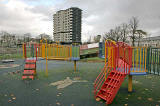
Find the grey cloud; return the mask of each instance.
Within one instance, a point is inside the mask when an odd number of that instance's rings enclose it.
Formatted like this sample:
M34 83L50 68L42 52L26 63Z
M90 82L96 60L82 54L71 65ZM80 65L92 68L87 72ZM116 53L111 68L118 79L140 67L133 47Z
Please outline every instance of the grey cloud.
M52 20L53 19L52 15L57 11L61 9L65 9L71 7L78 7L82 9L83 18L82 19L83 25L85 25L92 26L94 30L89 30L85 29L85 32L83 28L82 29L83 37L88 34L88 32L92 34L93 35L102 34L106 32L120 24L126 22L127 24L132 16L136 16L140 20L140 24L139 29L143 29L154 36L159 34L160 32L160 11L159 13L160 8L159 3L160 5L160 0L64 0L64 2L54 5L54 4L49 6L43 5L37 5L32 7L34 8L26 8L26 10L31 12L34 14L40 14L45 16L46 17L41 17L42 19L41 20L51 24L49 25L53 25ZM0 29L4 24L11 23L7 26L14 27L22 27L20 26L30 27L29 22L27 21L22 24L26 24L22 26L19 22L23 23L22 22L25 20L29 20L25 17L19 17L13 13L8 13L7 9L3 6L5 5L0 4L0 10L2 10L2 12L0 12ZM33 1L38 3L38 0ZM29 28L27 29L31 29L33 28ZM52 29L51 32L49 33L52 33ZM32 1L34 0L29 0ZM9 17L11 18L6 18ZM8 19L7 21L5 20ZM48 26L51 27L53 26Z
M160 11L159 13L160 8L159 3L160 5L160 0L91 0L66 0L65 3L66 4L61 6L64 8L66 8L72 6L76 6L82 8L83 12L83 14L84 22L90 25L94 26L94 29L95 27L97 33L102 33L124 22L126 22L127 23L132 16L136 16L140 20L140 24L139 28L150 31L156 29L158 29L160 26ZM92 22L86 22L85 19L86 18L90 16L90 15L94 15L99 17L100 18Z

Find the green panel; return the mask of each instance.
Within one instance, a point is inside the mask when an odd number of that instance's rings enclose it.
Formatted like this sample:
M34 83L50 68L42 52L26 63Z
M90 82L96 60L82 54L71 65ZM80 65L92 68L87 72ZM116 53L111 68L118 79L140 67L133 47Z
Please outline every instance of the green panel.
M72 57L76 58L80 57L79 51L81 51L79 49L81 48L78 46L73 46L72 44Z

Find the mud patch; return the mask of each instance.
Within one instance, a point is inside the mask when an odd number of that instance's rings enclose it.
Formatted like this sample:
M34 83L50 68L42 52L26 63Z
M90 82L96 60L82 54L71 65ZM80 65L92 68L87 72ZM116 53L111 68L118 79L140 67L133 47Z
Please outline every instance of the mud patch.
M21 65L15 64L7 64L5 65L0 65L0 68L12 68L20 66Z
M81 78L80 77L76 77L72 79L69 78L71 77L67 77L65 80L57 81L49 84L49 86L57 86L57 89L61 89L73 84L73 83L78 82L89 82L86 80L80 80Z

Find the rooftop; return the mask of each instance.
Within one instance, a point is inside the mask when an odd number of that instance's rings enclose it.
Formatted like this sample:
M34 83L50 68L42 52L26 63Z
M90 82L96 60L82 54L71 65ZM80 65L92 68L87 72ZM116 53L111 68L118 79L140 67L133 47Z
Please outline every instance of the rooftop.
M142 40L146 41L153 40L160 40L160 36L153 36L155 37L151 37L143 38Z

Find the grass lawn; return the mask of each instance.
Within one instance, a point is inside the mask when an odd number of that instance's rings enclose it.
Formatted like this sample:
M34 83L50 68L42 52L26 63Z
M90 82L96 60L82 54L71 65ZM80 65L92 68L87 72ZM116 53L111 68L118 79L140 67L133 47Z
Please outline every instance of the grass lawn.
M105 60L105 59L97 57L92 57L90 58L85 58L80 60L80 61L89 62L104 62Z
M82 50L80 54L82 55L86 54L95 53L99 51L99 48L94 48L90 49Z
M73 72L74 67L73 66L73 62L61 61L48 61L49 76L45 78L45 60L40 60L42 61L37 61L37 71L38 75L36 79L32 81L32 80L21 80L22 73L12 74L7 73L11 71L16 71L20 68L6 69L0 69L0 106L104 106L106 102L102 101L98 102L94 99L93 90L93 84L100 71L104 67L104 62L98 62L94 63L86 62L77 62L77 71ZM133 93L127 93L127 76L121 87L113 102L110 106L147 106L156 106L160 105L160 76L152 75L148 75L144 76L133 76ZM66 79L66 77L70 77L70 79L79 78L82 80L86 80L88 82L76 82L62 89L57 89L57 86L50 86L51 83L62 80ZM19 64L22 64L22 61L19 61Z

